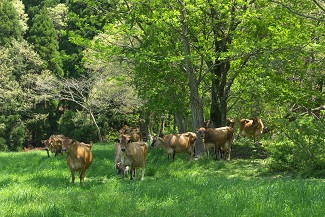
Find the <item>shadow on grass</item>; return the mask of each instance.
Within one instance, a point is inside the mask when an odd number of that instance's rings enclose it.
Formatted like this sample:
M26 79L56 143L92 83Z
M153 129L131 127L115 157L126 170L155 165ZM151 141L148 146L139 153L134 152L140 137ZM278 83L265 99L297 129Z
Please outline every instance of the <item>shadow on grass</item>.
M253 143L255 142L251 139L247 138L242 138L239 140L235 141L235 142L232 147L231 158L234 159L266 159L268 156L268 154L266 150L263 146L263 144Z

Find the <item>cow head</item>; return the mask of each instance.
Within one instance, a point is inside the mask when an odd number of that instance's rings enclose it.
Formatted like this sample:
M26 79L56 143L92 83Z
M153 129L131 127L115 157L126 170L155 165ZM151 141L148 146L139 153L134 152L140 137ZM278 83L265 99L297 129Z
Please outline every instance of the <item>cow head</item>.
M156 144L157 138L158 137L154 137L151 144L150 148L154 148Z
M160 137L159 138L158 136L154 138L152 143L150 147L152 148L159 147L162 145L163 145L164 141L164 139Z
M199 134L202 139L204 139L206 130L206 128L202 127L197 129L196 128L196 132Z

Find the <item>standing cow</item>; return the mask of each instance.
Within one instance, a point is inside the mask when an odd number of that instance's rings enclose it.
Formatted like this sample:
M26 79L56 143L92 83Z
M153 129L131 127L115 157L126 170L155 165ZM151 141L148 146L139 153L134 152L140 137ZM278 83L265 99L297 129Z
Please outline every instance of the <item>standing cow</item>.
M189 155L189 159L191 160L193 156L195 143L197 138L195 133L191 132L186 132L188 133L176 134L169 134L161 138L162 137L156 137L153 141L151 145L151 148L157 147L159 148L163 148L166 152L168 156L168 162L170 159L170 155L173 154L173 160L174 162L176 152L177 153L182 153L187 152Z
M122 153L121 160L121 165L124 169L128 166L132 167L131 168L130 173L130 178L132 181L132 179L136 180L137 176L137 168L142 167L142 175L141 180L145 179L144 178L146 163L146 159L148 151L148 146L146 142L140 141L138 142L129 142L126 144L121 144L121 149Z
M86 170L87 170L92 163L93 155L92 157L91 145L83 143L79 143L78 141L74 140L68 145L68 146L66 150L67 156L66 161L71 173L72 179L72 183L76 182L75 181L75 172L79 172L80 174L80 183L84 184L84 178Z
M256 142L256 138L257 136L259 143L263 132L264 126L264 125L261 119L259 118L254 118L250 119L241 119L239 122L239 136L253 136L254 138L254 143Z
M200 135L200 137L204 140L207 156L209 159L209 149L214 146L215 158L217 160L220 154L222 153L228 153L227 157L226 158L226 154L224 155L225 159L230 160L231 147L234 139L234 128L230 127L210 128L206 127L206 128L202 127L197 129L197 131Z

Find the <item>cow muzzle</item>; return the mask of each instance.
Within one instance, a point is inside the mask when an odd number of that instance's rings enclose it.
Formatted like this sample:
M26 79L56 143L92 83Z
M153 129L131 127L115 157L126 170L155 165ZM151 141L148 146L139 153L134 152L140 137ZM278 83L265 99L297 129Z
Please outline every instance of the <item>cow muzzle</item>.
M121 151L124 152L125 152L126 149L125 148L121 148Z

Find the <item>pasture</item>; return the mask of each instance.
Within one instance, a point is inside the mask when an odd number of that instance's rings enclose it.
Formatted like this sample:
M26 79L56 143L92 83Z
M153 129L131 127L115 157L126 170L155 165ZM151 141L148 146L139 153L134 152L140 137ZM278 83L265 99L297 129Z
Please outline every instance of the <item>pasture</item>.
M234 152L230 161L207 159L188 161L188 154L176 154L175 162L167 163L167 155L164 151L156 149L149 149L147 160L147 167L144 181L131 181L127 178L121 179L113 168L114 162L114 143L99 143L93 145L93 163L86 173L84 186L80 185L78 178L75 185L71 185L71 176L65 160L65 154L48 158L46 152L39 151L23 153L0 153L0 216L56 216L93 216L97 217L118 216L242 216L324 216L325 186L324 180L295 178L288 175L269 173L266 167L266 161L259 151L251 147L241 147L237 143L233 148Z

